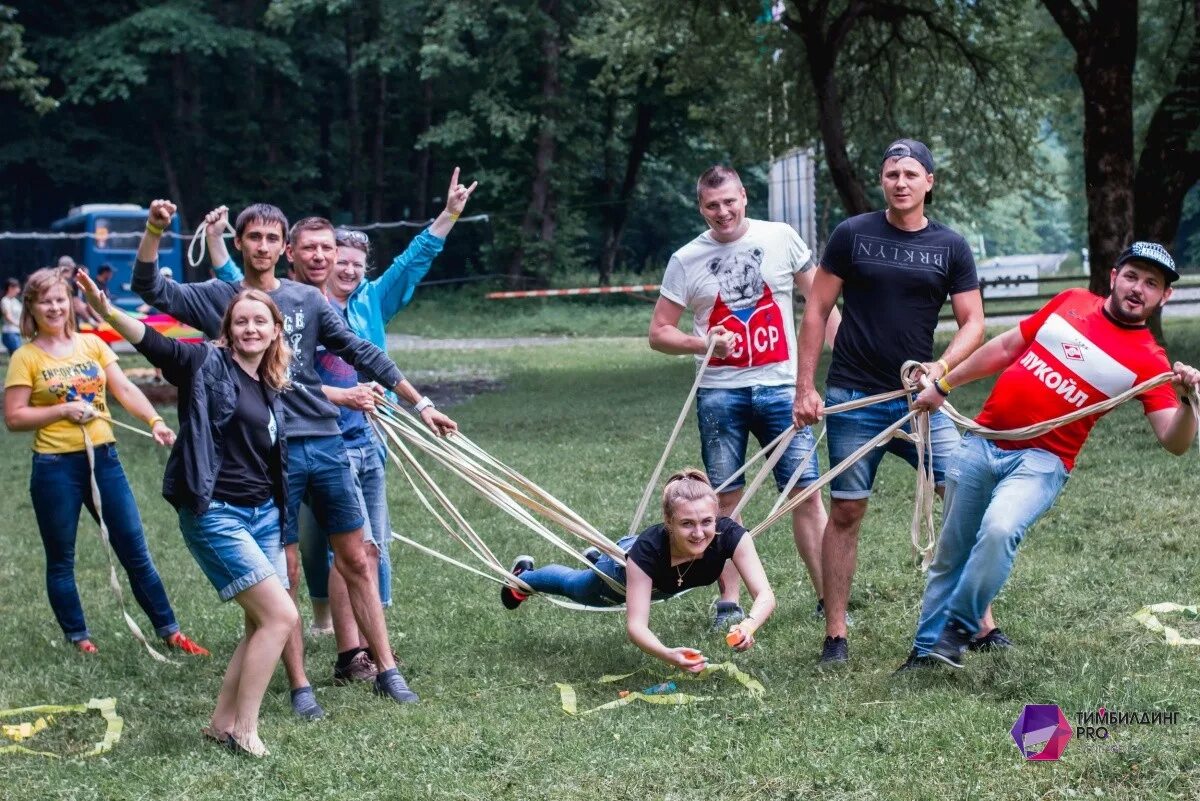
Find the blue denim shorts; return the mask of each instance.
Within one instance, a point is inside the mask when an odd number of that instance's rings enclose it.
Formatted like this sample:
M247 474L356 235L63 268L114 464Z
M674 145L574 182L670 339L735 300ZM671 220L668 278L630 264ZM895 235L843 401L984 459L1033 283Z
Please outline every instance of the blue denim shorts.
M299 508L302 501L309 505L321 531L331 535L354 531L363 527L364 519L343 439L340 435L298 437L288 441L288 511L283 541L287 546L299 541Z
M189 508L181 507L178 511L179 522L187 547L224 602L242 592L274 575L286 589L288 585L285 557L281 545L278 509L272 499L257 507L244 507L213 500L205 513L197 518Z
M702 457L710 483L717 488L745 464L748 435L752 432L761 446L767 445L791 426L795 390L793 385L757 386L732 389L700 388L696 400ZM797 486L804 487L818 479L819 470L814 438L810 428L806 427L797 433L773 469L778 488L783 491L794 472L802 471ZM738 490L746 484L743 474L723 491Z
M831 470L853 454L857 449L909 412L908 403L904 397L825 417ZM876 448L830 482L831 498L847 500L865 499L870 497L877 470L885 452L896 454L916 468L918 457L914 443L893 438ZM939 410L930 416L934 480L939 487L944 485L947 465L960 441L960 436L953 422ZM825 403L827 407L867 397L872 393L831 386L826 391ZM903 428L911 432L911 423Z

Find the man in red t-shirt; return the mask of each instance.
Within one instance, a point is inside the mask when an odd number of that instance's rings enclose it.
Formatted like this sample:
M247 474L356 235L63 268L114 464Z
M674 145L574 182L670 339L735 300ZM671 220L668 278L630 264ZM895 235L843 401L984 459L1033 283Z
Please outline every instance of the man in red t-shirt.
M1116 396L1164 372L1174 372L1174 381L1137 396L1161 446L1175 455L1185 454L1197 432L1196 412L1187 401L1181 404L1172 385L1200 386L1200 371L1178 362L1172 366L1144 323L1171 297L1170 284L1180 277L1168 252L1155 242L1136 242L1122 254L1111 274L1110 296L1102 299L1081 288L1064 291L1019 325L986 344L917 397L916 407L938 409L952 388L1002 371L976 422L994 430L1010 430L1050 420ZM929 570L914 647L901 670L942 663L962 668L962 658L983 614L1010 575L1017 548L1029 527L1054 504L1089 433L1102 414L1088 416L1033 439L1016 441L989 440L968 433L948 466L943 525L935 558Z

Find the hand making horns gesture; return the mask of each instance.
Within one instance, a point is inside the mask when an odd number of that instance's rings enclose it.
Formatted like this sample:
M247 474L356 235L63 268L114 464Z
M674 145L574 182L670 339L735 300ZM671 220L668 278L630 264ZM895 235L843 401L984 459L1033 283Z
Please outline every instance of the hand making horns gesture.
M460 168L456 166L451 176L447 196L446 211L454 217L461 215L470 196L478 185L478 181L473 182L469 187L459 184Z

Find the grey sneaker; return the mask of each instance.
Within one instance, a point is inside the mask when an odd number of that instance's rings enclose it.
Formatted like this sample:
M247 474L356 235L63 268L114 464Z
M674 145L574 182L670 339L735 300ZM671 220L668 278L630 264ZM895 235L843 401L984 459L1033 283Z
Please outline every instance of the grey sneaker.
M294 714L307 721L313 721L325 717L324 711L318 703L311 685L291 690L291 703Z
M340 667L335 664L333 674L333 685L343 686L355 681L370 681L376 678L379 671L366 650L361 650L353 656L348 664Z
M399 703L417 703L419 698L408 686L405 680L395 667L377 674L374 681L374 691L376 695L388 697Z
M718 601L715 605L714 615L710 630L714 632L725 630L744 619L745 613L737 602Z

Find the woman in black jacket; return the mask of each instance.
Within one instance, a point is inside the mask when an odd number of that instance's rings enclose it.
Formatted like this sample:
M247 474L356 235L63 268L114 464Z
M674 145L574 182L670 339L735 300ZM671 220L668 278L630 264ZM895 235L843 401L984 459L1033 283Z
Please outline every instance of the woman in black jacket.
M244 753L262 757L268 753L257 733L258 712L268 684L298 614L285 589L287 577L281 543L281 524L286 505L286 444L282 429L283 413L278 393L286 389L290 354L282 336L282 317L269 296L259 290L244 290L234 297L225 313L217 343L183 343L165 337L113 306L83 270L77 276L90 305L179 389L179 433L166 467L162 494L176 508L186 545L223 600L234 599L245 611L245 634L232 655L209 726L202 730L207 737Z

